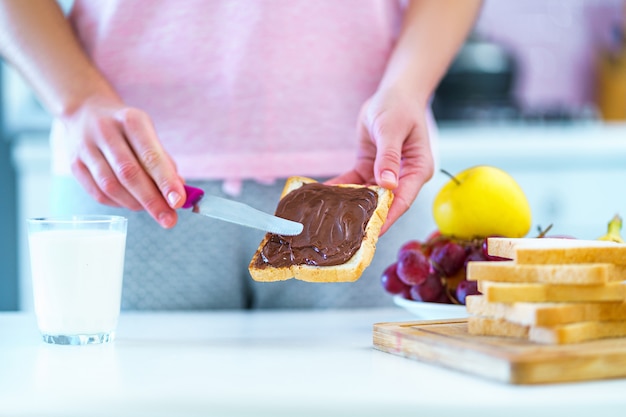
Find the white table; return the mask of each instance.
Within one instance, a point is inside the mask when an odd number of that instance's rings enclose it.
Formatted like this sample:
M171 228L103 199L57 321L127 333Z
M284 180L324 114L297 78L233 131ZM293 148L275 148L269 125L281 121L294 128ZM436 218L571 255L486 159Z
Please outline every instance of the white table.
M626 416L626 379L540 386L512 386L377 351L372 346L372 325L377 322L413 320L403 309L376 310L162 313L124 313L120 320L117 339L113 344L78 347L46 345L40 339L33 316L26 313L0 313L0 416L173 416L402 416L406 415L437 416L610 416Z

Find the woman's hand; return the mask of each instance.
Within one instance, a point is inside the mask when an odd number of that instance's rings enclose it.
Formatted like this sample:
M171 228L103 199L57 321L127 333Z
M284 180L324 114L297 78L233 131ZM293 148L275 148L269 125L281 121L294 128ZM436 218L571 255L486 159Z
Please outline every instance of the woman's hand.
M360 148L355 169L334 179L333 183L349 183L376 184L394 190L395 197L380 234L385 232L410 206L423 186L433 175L434 165L426 123L426 110L428 101L462 43L472 27L482 4L482 0L468 0L461 2L454 0L412 0L407 3L401 30L376 93L363 106L359 119Z
M175 165L159 141L150 118L146 113L138 109L126 106L118 97L100 97L87 100L71 114L62 118L69 136L72 172L82 186L94 199L103 204L137 210L145 209L163 228L171 228L176 224L177 216L175 209L182 206L185 194L182 180L177 173Z
M394 191L394 199L386 221L381 231L381 235L410 207L422 187L433 175L434 165L426 122L426 109L416 100L396 91L377 92L362 107L358 122L359 147L356 164L352 170L329 181L329 183L349 183L369 185L376 184Z
M144 112L125 105L105 78L87 56L59 5L55 0L40 0L34 8L30 2L14 1L0 1L0 54L15 66L29 82L48 111L66 123L72 158L72 171L84 188L98 201L105 204L124 207L134 210L146 209L164 228L173 227L177 220L175 209L182 206L185 195L183 184L171 159L160 144L150 119Z

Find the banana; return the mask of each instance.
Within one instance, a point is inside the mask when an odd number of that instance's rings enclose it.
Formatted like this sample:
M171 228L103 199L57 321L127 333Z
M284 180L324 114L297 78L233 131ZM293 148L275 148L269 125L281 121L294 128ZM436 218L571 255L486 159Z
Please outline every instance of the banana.
M597 240L608 241L619 243L625 243L620 233L622 228L622 219L617 213L608 224L608 229L606 234L598 238Z

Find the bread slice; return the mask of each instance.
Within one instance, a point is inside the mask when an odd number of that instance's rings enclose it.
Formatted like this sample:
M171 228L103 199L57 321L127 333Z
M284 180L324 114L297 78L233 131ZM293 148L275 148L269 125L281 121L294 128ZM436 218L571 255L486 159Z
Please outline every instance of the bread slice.
M480 316L470 316L467 320L467 329L469 334L485 336L500 336L524 339L528 339L530 326L527 326L513 323L501 318L486 317Z
M600 301L623 301L626 297L626 284L620 281L601 285L542 284L538 283L506 283L486 281L478 281L478 289L483 295L488 302L500 302L504 303L525 302L577 302Z
M520 302L510 303L504 303L488 302L483 295L474 295L466 297L466 309L470 315L483 316L506 320L518 324L532 326L549 326L586 321L626 321L626 303L622 301L612 302L545 303Z
M519 282L562 284L595 285L605 284L609 282L626 280L626 266L609 264L586 264L540 265L518 264L513 261L490 262L486 261L473 261L468 263L466 272L468 280L482 280L498 282Z
M551 264L606 263L621 265L626 265L626 244L607 241L574 239L546 238L488 238L488 251L489 255L515 260L518 264Z
M528 339L530 341L543 344L564 344L577 343L605 338L620 337L626 336L626 321L587 321L546 327L542 326L526 326L500 319L488 317L472 316L468 318L468 333L475 335L502 336Z
M364 236L358 249L349 260L339 265L321 266L317 265L299 264L277 267L270 264L263 258L262 250L274 235L268 233L263 239L249 264L249 272L254 280L264 282L282 281L292 278L310 282L354 282L360 278L365 268L369 266L374 255L381 228L386 218L394 196L391 191L378 186L369 186L368 188L377 193L377 205L365 227ZM302 177L290 177L286 182L281 195L281 200L288 194L306 184L317 183L313 179ZM366 186L351 184L328 186L330 193L335 187L362 188ZM313 230L317 225L307 224L307 219L290 219L304 222L305 230Z

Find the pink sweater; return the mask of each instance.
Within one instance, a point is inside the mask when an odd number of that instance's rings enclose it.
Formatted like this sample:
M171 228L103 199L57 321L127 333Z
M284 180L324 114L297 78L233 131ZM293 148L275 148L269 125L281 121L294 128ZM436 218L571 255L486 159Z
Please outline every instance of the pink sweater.
M334 175L352 168L356 154L355 127L360 106L375 91L398 32L403 7L401 0L197 0L171 1L132 0L76 0L69 17L85 50L127 103L147 111L151 116L163 145L173 157L182 176L189 179L273 179L292 175L325 176ZM58 122L53 129L52 143L55 148L55 170L59 173L68 173L67 157L63 152L64 129Z

